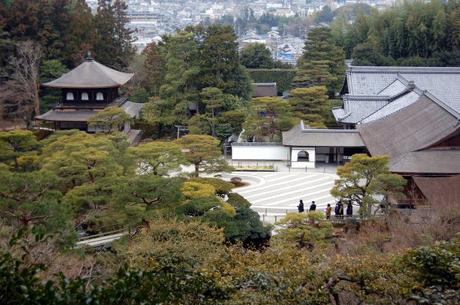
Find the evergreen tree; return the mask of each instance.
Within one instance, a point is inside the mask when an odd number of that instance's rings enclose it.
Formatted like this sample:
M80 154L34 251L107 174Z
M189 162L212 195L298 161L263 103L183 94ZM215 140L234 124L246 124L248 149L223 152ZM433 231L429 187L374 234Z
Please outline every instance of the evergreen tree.
M288 130L294 125L294 120L292 116L292 112L291 105L285 100L279 97L260 97L252 100L250 107L249 115L243 125L245 131L244 135L249 139L256 141L262 141L275 142L281 140L281 132Z
M443 2L434 0L429 2L405 2L386 10L375 12L369 16L360 14L352 24L345 23L337 19L332 26L336 43L344 48L348 57L352 57L355 64L372 65L404 65L445 66L460 65L459 38L460 3L456 1Z
M241 52L240 56L241 64L247 68L272 68L274 65L270 50L263 44L259 43L254 43L246 46Z
M66 22L67 25L63 32L62 40L64 48L62 57L65 64L70 67L73 67L80 64L85 54L89 51L93 50L96 39L96 31L94 23L94 19L91 10L85 0L72 0L67 7L69 11L69 16Z
M230 26L216 25L212 25L204 31L203 40L200 49L201 84L202 88L209 87L215 87L220 89L225 93L231 94L247 100L250 95L250 87L249 78L244 68L240 65L239 60L237 38L233 30Z
M135 50L131 43L134 41L133 35L133 31L127 28L128 21L127 14L127 6L125 2L120 0L116 0L113 5L112 5L110 0L99 0L98 3L97 13L95 17L95 27L97 35L97 39L94 48L97 60L104 64L119 70L125 69L128 65L130 59L133 55Z
M313 28L308 34L308 38L305 43L304 52L298 63L298 72L293 81L300 87L305 86L326 85L328 90L328 95L333 98L342 85L345 68L345 59L343 50L336 46L334 43L330 29L325 27Z
M289 103L291 104L295 117L304 120L306 124L316 127L325 127L325 118L329 109L328 108L328 99L326 87L322 86L312 86L314 87L292 89L290 93Z
M53 80L58 78L68 71L67 67L58 60L47 60L42 63L40 70L40 82L45 83ZM42 114L47 111L51 108L58 103L61 97L61 90L54 88L42 87L40 91L40 110Z
M145 57L144 65L145 75L146 73L145 79L143 82L143 86L154 96L159 96L160 86L164 83L165 71L165 67L164 54L161 53L165 49L153 42L146 46L142 53Z

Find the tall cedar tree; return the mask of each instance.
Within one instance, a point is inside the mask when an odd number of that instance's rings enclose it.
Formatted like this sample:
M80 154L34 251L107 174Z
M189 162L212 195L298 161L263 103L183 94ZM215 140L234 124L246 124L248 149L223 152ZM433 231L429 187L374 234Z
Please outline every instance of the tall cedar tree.
M294 81L298 87L321 85L326 85L329 97L334 97L342 85L345 68L345 58L343 50L334 44L332 35L330 29L325 27L318 27L312 29L308 34L308 39L305 41L304 52L298 63L298 71Z
M201 73L201 89L207 87L215 87L220 89L225 93L237 96L247 100L250 94L250 86L248 81L249 77L243 67L239 64L239 59L237 38L231 26L213 25L205 29L203 40L200 49L201 61L200 59Z
M152 42L144 49L142 53L145 57L144 68L146 75L142 85L145 87L152 96L159 96L160 87L164 80L165 74L165 63L164 56L160 53L162 49L159 45L154 42Z
M84 56L88 51L92 50L96 41L96 32L94 26L94 19L91 10L84 0L71 0L68 6L69 12L69 17L66 29L64 29L62 38L64 47L63 52L63 63L64 63L71 68L81 63Z
M119 70L124 70L128 65L129 61L134 54L135 50L131 43L135 40L133 36L134 31L127 28L128 21L127 12L127 5L124 1L116 0L113 5L112 5L110 0L99 0L98 3L97 13L95 17L95 27L97 35L96 43L94 48L98 61L104 64Z

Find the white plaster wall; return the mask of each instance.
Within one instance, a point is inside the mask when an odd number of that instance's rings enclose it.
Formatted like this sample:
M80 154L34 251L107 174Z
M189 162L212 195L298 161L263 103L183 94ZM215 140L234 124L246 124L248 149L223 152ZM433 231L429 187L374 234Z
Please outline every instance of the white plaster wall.
M232 147L232 160L273 160L284 161L288 160L289 152L289 148L279 145L260 145L240 146L236 145Z
M315 163L316 159L315 148L313 147L305 147L299 148L293 147L292 150L291 156L292 164L292 168L315 168ZM300 151L306 151L309 155L309 162L298 162L297 156Z

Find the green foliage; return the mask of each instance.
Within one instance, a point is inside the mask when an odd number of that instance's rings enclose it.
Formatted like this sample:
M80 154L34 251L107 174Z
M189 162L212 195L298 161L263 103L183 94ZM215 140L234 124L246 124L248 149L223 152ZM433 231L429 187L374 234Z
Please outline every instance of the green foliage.
M200 47L200 53L204 55L200 60L202 81L203 87L216 87L220 89L225 93L240 97L246 100L250 98L250 88L248 75L244 69L239 63L238 46L236 40L237 38L231 26L211 25L203 32L203 41Z
M290 91L290 95L289 102L292 106L294 114L299 120L303 120L307 124L314 127L325 127L325 123L329 108L326 86L314 86L306 88L297 88Z
M293 79L296 73L296 69L248 69L248 72L253 82L258 83L276 82L277 84L278 95L280 95L291 88Z
M273 68L274 64L270 50L263 44L259 43L252 43L243 48L240 55L240 60L241 64L247 68L254 69L268 69Z
M322 27L317 27L310 30L308 34L308 39L305 41L304 52L298 63L298 67L294 82L297 87L314 86L326 86L329 97L333 98L340 89L343 83L345 68L345 56L343 50L335 45L330 28Z
M213 186L215 190L215 194L219 196L224 197L225 195L229 195L229 193L234 186L232 183L224 181L224 180L216 178L192 178L187 181L189 181L202 183L204 184L208 184Z
M40 273L46 266L34 263L25 264L23 260L29 254L26 253L17 258L2 250L0 258L0 302L5 305L26 304L45 304L50 305L71 304L109 305L120 301L126 304L161 304L215 304L228 298L228 292L222 289L212 278L190 268L184 268L185 264L176 264L177 260L163 261L160 267L148 270L144 268L133 268L126 266L120 267L117 272L110 277L90 286L89 279L75 278L66 278L61 274L57 281L39 279ZM199 240L193 239L194 243L201 241L203 232L207 236L213 233L218 236L218 230L215 234L210 228L202 229L197 223L192 230L199 236ZM177 232L177 227L166 228L163 226L156 229L156 233L162 231L159 241L166 245L165 238L168 228ZM208 238L210 247L201 247L200 250L205 250L216 245ZM146 257L150 254L150 258L161 253L141 253ZM160 247L160 249L171 250L171 247ZM174 233L168 236L178 236ZM155 241L154 234L151 241ZM191 238L190 233L186 238ZM174 240L176 245L179 240ZM193 228L189 225L187 229ZM151 246L150 249L156 248Z
M238 51L236 37L230 26L213 25L206 27L200 25L183 29L170 36L164 36L161 44L149 46L145 53L146 58L145 67L147 69L146 86L152 93L159 96L153 98L145 105L142 117L147 123L158 125L158 137L163 136L165 129L170 129L175 125L189 125L191 132L199 134L208 134L225 139L234 132L235 127L229 125L220 117L221 113L239 109L249 97L250 93L249 78L244 68L239 65Z
M33 163L37 153L37 150L40 146L35 136L31 131L25 130L14 130L10 131L0 132L0 161L6 164L16 170L26 169L30 163Z
M143 67L146 74L145 78L142 83L142 85L150 94L154 96L159 96L160 88L164 81L165 73L165 54L160 53L166 50L162 47L153 42L146 46L142 53L145 57L145 59Z
M306 247L311 248L315 245L328 239L331 239L333 231L332 225L330 221L325 219L323 212L308 212L300 213L290 212L278 223L285 228L283 230L279 230L278 234L274 238L275 242L281 242L290 244L302 248Z
M190 198L204 198L213 196L215 194L216 190L211 184L196 182L197 181L186 181L183 185L181 189L181 190L185 197Z
M116 189L112 201L124 207L128 206L141 205L145 206L147 210L152 209L169 207L180 202L183 198L180 190L182 185L182 180L178 178L169 178L159 177L152 174L146 175L135 175L124 178Z
M460 7L458 1L439 2L439 1L417 2L401 2L395 7L380 11L375 11L369 16L358 14L354 23L347 23L345 19L337 19L332 26L334 30L334 38L340 46L344 48L348 57L352 56L354 64L371 65L395 65L456 66L460 63L458 55L459 39L458 22L460 14Z
M131 92L129 96L131 101L135 102L136 103L146 103L149 99L150 96L148 91L143 87L135 87L133 91Z
M204 197L199 198L195 198L187 201L176 208L176 212L178 215L193 216L203 216L207 212L214 208L219 207L221 203L218 198L214 197Z
M131 121L131 117L120 107L111 106L104 109L91 116L88 121L89 127L94 128L98 132L104 132L108 133L116 131L120 131L120 129L124 127L124 123Z
M390 173L388 166L389 156L380 156L370 157L365 154L354 154L351 161L342 166L337 168L337 173L339 177L331 191L332 195L353 203L360 207L359 212L361 216L371 216L374 210L375 213L380 210L384 212L388 212L389 204L386 199L389 194L398 195L404 186L406 182L402 176ZM379 199L382 195L384 199Z
M330 7L327 5L325 5L317 14L315 18L315 22L318 23L329 23L333 20L334 16L334 14Z
M460 237L458 236L450 242L440 242L431 247L426 246L410 250L403 258L403 263L410 268L414 277L425 286L441 286L449 288L458 288L460 284Z
M53 80L58 78L62 75L68 71L67 67L58 60L46 60L41 64L40 71L40 82L45 83ZM50 88L42 88L40 94L40 110L42 114L47 111L59 102L62 94L60 89Z
M135 39L133 35L134 31L127 27L129 20L127 14L127 5L125 1L117 0L113 1L101 0L98 4L97 12L94 18L94 25L97 37L94 47L94 51L98 60L104 64L119 70L123 70L127 67L129 62L135 51L132 43Z
M112 177L117 177L123 173L122 159L120 153L114 143L109 138L102 135L91 135L84 132L76 131L70 131L68 132L57 132L46 140L42 156L43 168L54 172L60 179L59 184L62 189L69 189L87 182L94 183L101 179L106 179Z
M180 165L188 163L185 156L180 147L180 146L172 142L160 141L151 141L153 142L142 143L135 147L128 148L130 154L136 162L141 173L150 173L161 176L167 176L172 171L176 171L180 169Z
M198 177L200 172L205 172L207 173L230 170L227 163L221 156L221 152L219 146L219 141L213 137L205 135L196 135L190 134L176 140L175 142L182 147L187 159L195 168L194 176Z
M294 120L292 116L290 104L285 100L279 97L261 97L253 99L250 105L250 109L249 114L243 126L245 130L245 135L248 139L252 138L256 141L267 141L272 142L281 141L281 132L288 130L294 125Z
M227 202L233 206L238 209L241 208L249 208L251 204L242 196L236 193L229 193Z
M271 233L271 228L267 226L264 226L260 220L258 213L248 208L238 208L236 211L236 215L232 216L222 209L216 209L209 212L205 215L205 220L210 223L224 229L225 239L231 242L235 242L242 241L245 245L258 247L262 246L270 239Z
M39 231L67 234L70 227L72 214L69 206L61 202L62 194L56 188L58 179L54 173L44 170L22 173L9 172L9 170L0 168L0 174L2 182L0 185L0 212L3 222L17 229L24 227L31 227Z

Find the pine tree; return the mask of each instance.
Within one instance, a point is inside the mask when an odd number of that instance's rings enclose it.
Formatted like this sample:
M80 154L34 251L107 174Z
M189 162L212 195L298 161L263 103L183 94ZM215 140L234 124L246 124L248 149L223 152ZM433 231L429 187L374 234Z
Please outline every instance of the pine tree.
M84 0L72 0L68 7L69 18L62 38L64 47L63 54L63 62L70 67L78 65L82 60L85 54L93 49L96 38L96 31L94 25L94 19L91 10Z
M164 83L165 73L165 65L164 54L162 54L162 48L158 45L156 43L152 42L144 49L142 53L145 57L144 68L146 76L143 82L143 86L148 90L151 95L155 96L159 96L160 86Z
M343 50L335 45L330 29L325 27L318 27L311 30L305 43L304 52L298 63L298 72L294 80L297 87L313 86L318 85L326 85L328 90L328 95L333 98L337 92L341 87L345 70L345 59Z
M326 114L328 110L328 99L326 87L322 86L312 86L314 87L303 88L299 88L291 90L290 94L289 103L291 104L294 114L294 116L305 121L305 123L311 126L318 127L325 127L325 120Z

